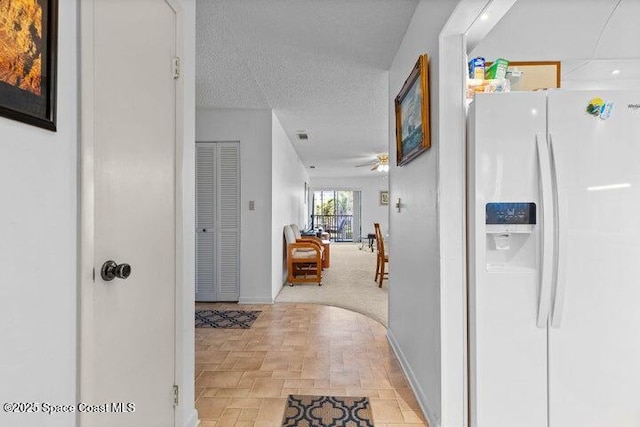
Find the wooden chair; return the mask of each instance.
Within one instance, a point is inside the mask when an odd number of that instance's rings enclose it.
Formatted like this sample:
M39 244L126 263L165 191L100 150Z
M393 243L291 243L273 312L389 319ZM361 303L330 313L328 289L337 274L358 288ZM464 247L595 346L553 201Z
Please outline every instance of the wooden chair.
M295 234L290 225L284 226L284 233L287 250L287 280L292 287L294 283L317 283L320 287L322 284L322 252L320 247L313 243L309 242L300 242L296 241Z
M302 236L299 228L297 224L289 224L294 233L297 242L308 242L313 244L319 247L321 251L322 259L322 265L323 269L330 267L330 240L326 239L327 240L314 236Z
M385 272L385 264L389 262L389 258L385 251L384 242L379 223L374 223L375 235L376 235L377 255L377 261L375 278L374 280L379 282L379 287L382 287L382 282L384 278L388 278L388 272Z

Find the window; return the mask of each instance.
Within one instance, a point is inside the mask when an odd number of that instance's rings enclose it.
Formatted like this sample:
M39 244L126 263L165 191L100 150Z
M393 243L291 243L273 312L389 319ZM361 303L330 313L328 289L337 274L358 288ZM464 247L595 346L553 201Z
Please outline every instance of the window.
M323 190L313 192L312 223L313 228L320 228L329 233L332 240L337 241L360 241L360 192L348 190Z

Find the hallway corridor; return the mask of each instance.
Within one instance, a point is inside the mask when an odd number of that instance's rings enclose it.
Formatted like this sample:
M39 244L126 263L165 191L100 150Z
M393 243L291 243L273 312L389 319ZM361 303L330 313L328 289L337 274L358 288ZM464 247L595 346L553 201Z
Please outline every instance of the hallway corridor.
M347 396L369 396L376 427L392 427L405 425L424 426L426 422L386 339L386 329L379 323L361 314L334 307L310 304L239 305L233 304L197 304L197 309L262 310L261 314L250 329L224 329L196 328L195 396L202 427L242 426L277 427L281 426L287 395L293 394Z

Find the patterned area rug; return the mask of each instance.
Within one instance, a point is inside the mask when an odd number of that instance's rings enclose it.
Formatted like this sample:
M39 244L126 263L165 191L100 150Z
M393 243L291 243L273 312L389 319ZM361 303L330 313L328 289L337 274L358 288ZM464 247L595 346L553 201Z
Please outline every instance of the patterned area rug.
M330 427L334 426L339 427L374 427L371 409L368 398L364 397L306 396L300 395L289 395L282 423L282 427Z
M249 329L262 311L219 310L196 310L195 315L195 327L208 328L228 328Z

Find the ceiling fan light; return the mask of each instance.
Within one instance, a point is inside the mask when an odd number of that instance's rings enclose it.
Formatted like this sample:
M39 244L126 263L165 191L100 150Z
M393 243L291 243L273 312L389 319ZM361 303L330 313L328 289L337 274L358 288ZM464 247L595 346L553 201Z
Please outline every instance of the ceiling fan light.
M384 167L382 164L378 164L377 168L375 169L380 172L383 171Z

